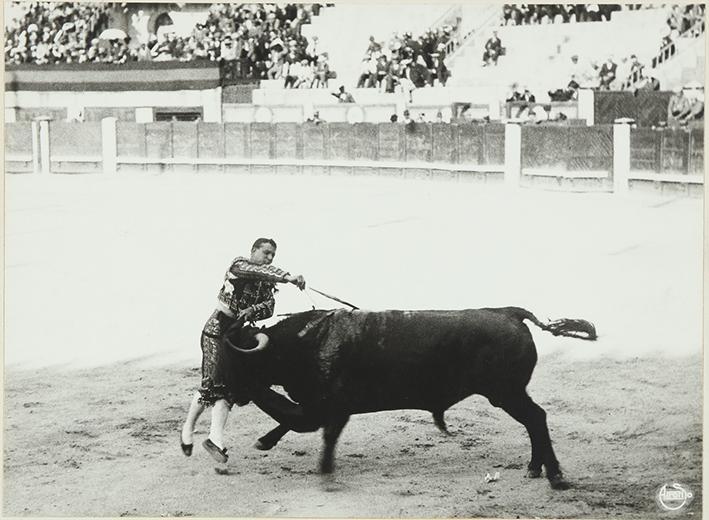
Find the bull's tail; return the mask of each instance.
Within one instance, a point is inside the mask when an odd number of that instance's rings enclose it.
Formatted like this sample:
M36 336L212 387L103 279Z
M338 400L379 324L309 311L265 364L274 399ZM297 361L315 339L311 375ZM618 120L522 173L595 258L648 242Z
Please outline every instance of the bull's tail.
M546 323L541 322L535 315L525 309L516 307L505 308L520 320L527 319L543 330L547 331L556 336L565 336L578 338L592 341L597 339L597 335L595 327L591 322L581 319L568 319L564 318L550 321Z

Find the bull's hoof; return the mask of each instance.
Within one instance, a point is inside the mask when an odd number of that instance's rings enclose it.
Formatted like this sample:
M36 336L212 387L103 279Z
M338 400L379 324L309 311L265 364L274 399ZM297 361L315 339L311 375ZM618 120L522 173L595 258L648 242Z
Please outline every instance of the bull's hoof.
M548 477L551 487L556 490L566 490L571 487L569 483L564 479L561 473L558 473L549 477Z
M267 443L260 439L258 439L254 445L255 449L263 451L267 451L271 449L275 446L275 443Z
M337 481L335 477L332 473L321 475L321 486L323 491L328 492L335 492L342 491L344 488L343 484Z
M537 469L528 468L526 475L527 478L540 478L542 474L542 472L541 468Z

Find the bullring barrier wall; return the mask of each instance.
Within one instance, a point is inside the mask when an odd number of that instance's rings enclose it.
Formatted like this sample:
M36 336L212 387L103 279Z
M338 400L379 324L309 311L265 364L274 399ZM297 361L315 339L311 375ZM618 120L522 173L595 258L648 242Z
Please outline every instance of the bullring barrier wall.
M612 124L617 118L631 118L641 127L649 127L667 120L667 108L672 91L652 91L640 90L636 92L630 91L601 91L594 91L593 102L594 124Z
M584 191L623 191L640 188L657 192L699 195L703 192L703 128L650 130L631 128L627 125L568 126L424 123L407 125L400 123L327 123L321 124L271 123L213 123L169 122L143 123L123 122L110 118L98 123L65 123L46 121L6 123L6 171L10 173L92 173L135 170L154 171L172 170L270 173L383 174L405 177L446 178L506 183L517 186Z

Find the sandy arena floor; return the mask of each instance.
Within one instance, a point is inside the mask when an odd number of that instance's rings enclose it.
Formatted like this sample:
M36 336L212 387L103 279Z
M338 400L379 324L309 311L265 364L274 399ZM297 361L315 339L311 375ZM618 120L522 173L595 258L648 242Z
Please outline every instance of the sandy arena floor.
M663 517L653 500L656 488L675 479L690 486L699 495L686 514L701 517L701 406L702 200L527 191L472 184L364 178L164 174L114 176L14 176L6 178L4 515L17 516L137 516L554 517ZM556 452L574 489L555 493L545 480L524 479L530 444L522 426L478 396L467 399L447 412L452 438L440 435L425 412L401 411L353 417L338 446L336 482L325 484L315 472L321 442L318 434L290 434L267 454L250 446L275 423L252 405L236 410L229 421L229 475L216 475L211 460L198 445L191 459L181 456L177 432L199 377L199 333L214 304L223 273L232 257L245 254L256 236L273 236L280 245L275 264L304 275L311 285L368 309L466 308L521 305L541 317L583 317L596 323L600 336L595 344L533 331L541 357L528 391L546 411ZM290 285L278 294L278 314L308 309L312 301ZM209 427L206 415L196 436L199 443ZM329 309L333 303L311 294L316 305ZM484 475L500 471L498 482L485 483Z

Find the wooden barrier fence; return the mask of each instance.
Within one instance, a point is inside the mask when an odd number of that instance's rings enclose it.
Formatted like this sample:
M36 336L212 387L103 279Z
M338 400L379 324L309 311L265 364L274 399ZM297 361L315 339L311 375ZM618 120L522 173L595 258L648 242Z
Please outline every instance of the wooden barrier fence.
M703 128L653 130L632 128L623 124L590 126L556 126L508 124L380 123L327 123L321 124L271 123L199 123L177 122L135 123L108 118L96 123L65 123L45 121L6 123L6 172L11 173L110 173L131 170L159 171L172 170L265 173L376 174L423 178L471 179L486 182L503 182L515 186L584 191L624 191L638 189L698 196L703 193Z

